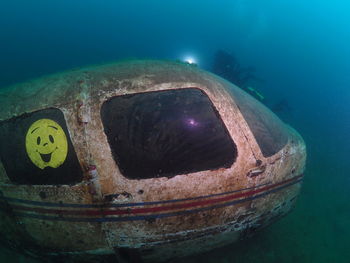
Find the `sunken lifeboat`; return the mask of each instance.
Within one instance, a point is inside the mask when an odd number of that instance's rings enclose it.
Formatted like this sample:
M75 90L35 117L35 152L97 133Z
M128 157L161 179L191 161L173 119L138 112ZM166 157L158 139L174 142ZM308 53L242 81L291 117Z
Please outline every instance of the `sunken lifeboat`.
M268 109L236 86L214 75L190 65L175 62L153 61L133 61L80 69L42 78L0 90L0 230L3 241L20 250L40 257L60 256L69 259L79 258L88 261L99 261L103 258L115 259L162 260L204 251L235 241L268 224L290 211L300 190L306 156L305 145L299 134L281 121Z

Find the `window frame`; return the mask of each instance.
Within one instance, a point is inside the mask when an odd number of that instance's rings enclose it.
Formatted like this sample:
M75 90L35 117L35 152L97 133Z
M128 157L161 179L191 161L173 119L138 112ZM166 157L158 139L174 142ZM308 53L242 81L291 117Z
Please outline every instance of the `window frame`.
M107 144L111 153L111 158L115 164L119 169L121 176L129 180L144 180L160 178L166 177L170 178L176 176L185 174L189 174L219 169L230 169L236 163L238 156L238 149L237 144L231 134L219 110L208 94L206 90L197 86L201 85L193 85L189 86L187 85L182 87L169 89L160 89L150 90L139 92L134 92L119 94L108 94L111 96L106 96L102 99L100 99L100 116L103 133L107 140ZM182 90L198 90L208 101L214 114L216 115L218 121L222 126L227 136L227 139L231 141L233 145L235 150L233 160L230 165L226 167L222 166L210 169L210 168L200 170L196 170L184 172L177 172L171 175L165 175L158 177L157 176L142 178L134 178L124 174L120 168L120 165L114 156L113 150L108 138L108 136L105 131L105 126L103 122L102 111L103 105L114 98L124 96L145 94L152 93L172 91L180 91Z

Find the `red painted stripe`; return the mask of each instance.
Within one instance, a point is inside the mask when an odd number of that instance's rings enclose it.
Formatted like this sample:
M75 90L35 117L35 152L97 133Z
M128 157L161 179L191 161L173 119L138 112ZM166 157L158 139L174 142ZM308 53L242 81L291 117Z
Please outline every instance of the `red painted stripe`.
M209 199L208 200L196 201L188 203L178 204L163 206L150 207L146 208L133 208L113 209L113 207L109 208L109 210L62 210L58 209L36 208L29 207L18 205L12 205L12 209L18 210L49 214L68 215L98 216L120 215L141 214L157 212L161 212L180 209L191 208L201 206L205 206L225 202L240 198L245 198L266 191L270 190L273 188L281 186L281 185L290 183L292 181L300 179L302 175L297 176L276 184L265 186L259 189L248 191L248 192L232 194L224 197Z

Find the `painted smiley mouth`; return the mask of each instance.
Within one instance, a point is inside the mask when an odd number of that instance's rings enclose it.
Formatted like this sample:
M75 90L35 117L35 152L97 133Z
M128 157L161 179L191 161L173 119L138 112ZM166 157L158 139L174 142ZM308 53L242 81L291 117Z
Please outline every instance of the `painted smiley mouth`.
M41 154L40 152L40 155L43 161L46 162L50 162L52 154L53 153L45 154Z
M42 160L46 163L47 163L51 161L52 153L58 148L56 147L51 153L47 154L43 154L39 152L40 155Z

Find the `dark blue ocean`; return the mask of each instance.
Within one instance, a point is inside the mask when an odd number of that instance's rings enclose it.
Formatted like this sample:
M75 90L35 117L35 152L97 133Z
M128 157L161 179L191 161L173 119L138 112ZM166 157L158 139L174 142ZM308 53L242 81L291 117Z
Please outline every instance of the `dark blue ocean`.
M85 66L127 59L163 59L184 61L191 58L200 68L211 71L216 51L222 50L234 56L242 67L254 67L254 73L259 79L254 88L264 95L266 105L273 107L282 101L284 106L277 113L283 121L295 128L303 137L306 143L308 156L303 187L295 208L289 215L259 232L253 237L212 252L184 259L178 262L233 262L237 263L254 262L327 262L350 263L350 174L349 170L350 152L350 2L343 0L264 0L179 0L173 1L151 0L83 0L70 1L24 0L0 1L0 88L49 74ZM1 247L0 252L0 262L37 262Z

